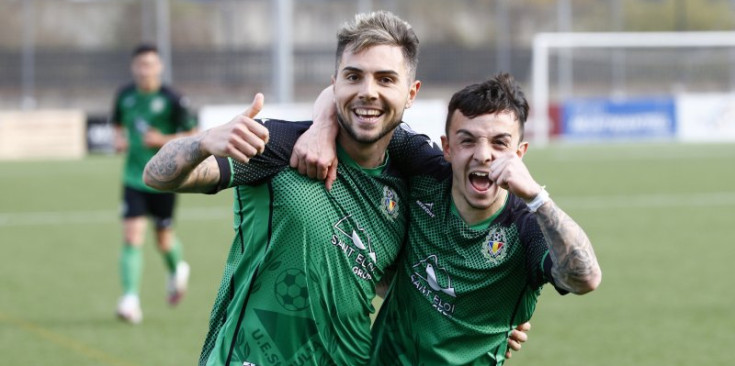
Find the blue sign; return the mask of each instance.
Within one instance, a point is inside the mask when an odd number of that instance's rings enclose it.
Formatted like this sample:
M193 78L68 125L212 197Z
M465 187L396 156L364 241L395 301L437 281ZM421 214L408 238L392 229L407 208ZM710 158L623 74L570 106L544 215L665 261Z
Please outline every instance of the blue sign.
M599 98L591 99L573 99L564 103L562 109L562 121L561 136L567 139L576 140L604 140L655 139L674 138L676 131L675 102L673 98L665 97L658 98L642 98L615 100Z

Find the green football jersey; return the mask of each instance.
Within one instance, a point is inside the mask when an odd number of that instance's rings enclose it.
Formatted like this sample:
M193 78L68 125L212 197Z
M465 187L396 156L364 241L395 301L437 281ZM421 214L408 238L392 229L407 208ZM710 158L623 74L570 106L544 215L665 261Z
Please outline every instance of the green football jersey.
M264 153L244 165L227 159L218 159L223 180L220 188L235 186L235 214L238 224L210 321L210 329L200 360L200 365L321 365L363 365L368 363L371 344L370 316L375 310L372 304L376 285L397 256L406 233L407 209L400 197L407 196L405 184L393 171L389 163L377 169L362 169L343 152L339 151L338 178L331 191L325 190L324 183L302 176L288 166L291 149L296 139L311 123L302 123L267 120L263 122L270 132L270 140Z
M142 176L146 164L159 149L146 147L143 142L143 136L150 127L157 129L163 134L172 134L193 129L196 123L187 110L184 99L169 88L164 86L156 92L144 93L140 91L133 85L129 85L120 89L115 99L112 116L112 122L125 128L127 132L129 146L126 155L123 177L125 185L140 190L151 192L157 191L144 184Z
M398 261L396 277L373 327L372 365L502 365L510 331L517 325L529 320L534 310L542 285L549 280L551 263L546 242L535 218L522 200L510 194L502 209L485 222L470 227L461 219L453 205L451 194L451 171L447 163L424 166L418 163L400 167L413 176L410 180L410 220L408 241ZM409 163L422 160L409 159Z

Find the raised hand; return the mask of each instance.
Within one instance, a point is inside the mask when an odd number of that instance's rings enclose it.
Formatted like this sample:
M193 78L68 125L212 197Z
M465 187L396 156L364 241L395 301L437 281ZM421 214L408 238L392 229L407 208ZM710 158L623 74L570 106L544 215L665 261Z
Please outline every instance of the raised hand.
M507 190L522 199L528 201L532 199L541 191L541 187L533 178L525 165L519 156L515 153L509 153L498 156L494 159L490 166L490 174L489 178L502 188Z
M267 128L254 120L255 116L261 111L264 104L264 97L262 93L257 93L254 98L252 104L241 114L236 116L229 122L223 125L215 127L205 132L201 142L201 148L209 154L221 157L230 157L241 162L246 163L254 156L263 152L270 136Z

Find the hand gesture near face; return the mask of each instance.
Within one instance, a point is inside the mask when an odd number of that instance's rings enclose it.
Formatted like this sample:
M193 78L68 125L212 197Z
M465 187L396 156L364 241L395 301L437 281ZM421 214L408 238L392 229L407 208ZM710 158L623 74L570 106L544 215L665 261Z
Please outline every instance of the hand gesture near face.
M496 183L500 187L507 190L511 193L526 201L532 200L541 190L541 186L533 179L530 173L519 155L513 152L500 155L493 160L490 166L490 179Z

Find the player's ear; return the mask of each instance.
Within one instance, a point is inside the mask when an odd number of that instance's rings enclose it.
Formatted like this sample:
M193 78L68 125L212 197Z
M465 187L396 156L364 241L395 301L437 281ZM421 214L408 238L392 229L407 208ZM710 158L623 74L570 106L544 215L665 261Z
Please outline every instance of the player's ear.
M411 107L416 97L421 86L421 81L417 80L413 81L409 89L409 93L405 106L406 110L407 109Z
M450 161L451 161L451 152L447 136L442 135L441 138L442 147L444 154L445 160Z
M525 141L520 143L516 152L516 153L521 160L527 151L529 144L529 143Z

